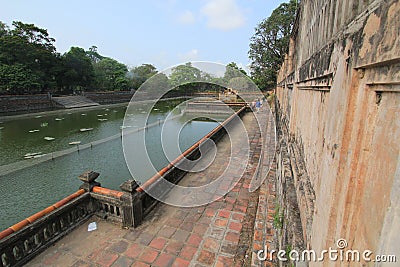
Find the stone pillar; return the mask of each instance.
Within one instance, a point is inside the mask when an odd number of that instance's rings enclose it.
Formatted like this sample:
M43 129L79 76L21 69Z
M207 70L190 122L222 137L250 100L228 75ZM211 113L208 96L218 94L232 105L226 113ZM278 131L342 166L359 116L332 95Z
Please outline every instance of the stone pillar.
M139 186L136 181L132 180L128 180L121 184L120 187L124 194L122 197L123 203L123 227L137 227L142 222L143 218L143 213L141 197L142 193L135 191Z
M83 189L88 192L92 191L93 187L96 186L101 186L101 184L95 181L100 174L96 172L89 170L78 176L78 177L83 183L80 187L80 189Z

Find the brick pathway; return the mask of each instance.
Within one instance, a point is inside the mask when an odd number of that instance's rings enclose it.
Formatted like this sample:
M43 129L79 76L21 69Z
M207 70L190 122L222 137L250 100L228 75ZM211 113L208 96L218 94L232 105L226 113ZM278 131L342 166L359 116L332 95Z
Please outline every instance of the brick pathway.
M204 206L192 208L180 208L160 203L146 218L143 224L137 228L127 230L94 217L27 264L31 266L168 266L254 266L258 263L252 259L254 254L253 239L257 239L254 230L257 215L257 223L265 217L256 214L267 208L258 206L260 197L264 206L266 200L259 195L260 190L250 193L248 189L260 155L260 133L251 114L246 114L243 119L249 134L251 145L251 160L242 178L229 193L219 200ZM225 152L231 150L229 138L225 137L218 144L218 153L212 165L204 171L194 174L189 174L182 180L182 184L193 185L201 184L213 179L222 171L226 160ZM91 232L87 232L87 225L93 221L97 221L98 230ZM234 145L232 149L235 157L240 157L241 149ZM235 143L235 136L231 141ZM263 245L258 241L258 246ZM265 194L265 186L262 192Z

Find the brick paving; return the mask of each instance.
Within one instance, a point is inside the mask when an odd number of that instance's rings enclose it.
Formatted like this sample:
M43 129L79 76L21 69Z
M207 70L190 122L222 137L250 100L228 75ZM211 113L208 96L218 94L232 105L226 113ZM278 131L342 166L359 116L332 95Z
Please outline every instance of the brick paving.
M189 208L176 207L160 203L146 218L142 225L134 229L122 229L118 226L94 217L65 237L27 264L29 266L158 266L261 266L254 258L255 249L265 244L264 237L267 233L265 228L269 222L264 221L268 210L266 198L268 184L264 184L260 189L253 192L249 192L251 178L256 169L261 149L260 134L253 115L249 113L242 117L250 139L251 159L243 176L231 191L217 201L199 207ZM235 146L235 137L230 137L233 144L231 149L229 138L225 137L217 144L218 152L211 166L203 171L189 174L183 179L181 184L195 186L214 179L223 171L226 164L226 153L232 149L234 157L241 157L241 147ZM92 232L87 232L87 225L93 221L97 221L98 229ZM263 240L258 240L257 233L261 234ZM220 187L228 186L221 182ZM265 232L258 232L260 229Z

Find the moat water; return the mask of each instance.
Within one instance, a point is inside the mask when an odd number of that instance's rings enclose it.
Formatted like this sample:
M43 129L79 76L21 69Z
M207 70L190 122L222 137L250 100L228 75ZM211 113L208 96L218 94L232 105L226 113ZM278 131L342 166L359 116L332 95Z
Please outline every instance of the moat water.
M110 108L100 107L94 110L77 112L70 109L56 115L42 116L33 116L29 118L3 122L0 121L0 166L9 165L21 166L19 170L4 175L0 174L0 231L41 210L76 191L81 184L77 177L86 170L93 170L100 173L99 182L105 187L118 190L121 183L132 178L126 165L122 147L121 138L115 138L87 149L80 149L79 154L77 145L70 145L71 142L81 142L79 146L121 134L126 106ZM193 120L186 124L187 118L178 117L166 122L166 127L181 129L179 137L179 144L182 152L218 125L217 121ZM152 162L158 170L167 165L168 161L163 153L161 142L161 134L163 122L147 129L146 144ZM157 104L149 116L148 124L155 122L162 122L179 101L164 101ZM76 147L75 151L66 155L31 166L30 162L36 160L26 158L43 155ZM144 120L146 114L139 108L137 112L129 114L132 120ZM149 172L149 177L134 177L142 183L151 177ZM171 140L176 140L177 136L170 136ZM137 155L139 160L144 155ZM85 131L80 129L92 129Z

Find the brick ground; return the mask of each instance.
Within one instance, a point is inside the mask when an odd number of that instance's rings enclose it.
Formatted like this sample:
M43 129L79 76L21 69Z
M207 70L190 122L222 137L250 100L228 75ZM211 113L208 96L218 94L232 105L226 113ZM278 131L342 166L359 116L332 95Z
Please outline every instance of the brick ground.
M274 242L275 230L273 226L273 219L275 211L275 169L276 163L275 158L266 148L260 153L264 153L265 160L263 162L264 167L270 163L272 163L272 167L267 174L267 179L261 186L259 190L258 202L258 206L254 225L253 242L251 260L251 267L266 266L273 266L273 262L268 258L264 261L260 261L257 256L257 252L261 250L265 251L265 247L269 250L275 249ZM268 127L266 134L269 138L269 140L275 139L274 136L273 128ZM272 123L272 118L269 118L269 123ZM265 145L271 145L271 142ZM264 254L260 255L264 257Z
M160 203L147 217L143 224L137 228L127 230L94 217L27 264L31 266L161 266L245 266L262 264L253 260L255 249L264 245L263 240L252 241L256 238L257 229L264 231L269 222L265 222L267 208L266 195L266 184L253 193L249 192L251 179L255 171L260 153L260 134L254 118L251 114L246 114L243 119L248 132L251 144L251 159L242 178L225 197L207 205L193 208L180 208ZM189 174L182 180L182 184L199 185L216 178L226 165L226 153L231 152L229 138L223 138L218 145L218 154L210 168L195 174ZM91 232L87 232L87 224L95 220L98 225L98 230ZM242 157L240 148L233 144L232 149L233 155L238 158ZM219 183L220 188L229 187L229 183ZM267 232L261 232L261 238L265 237Z

